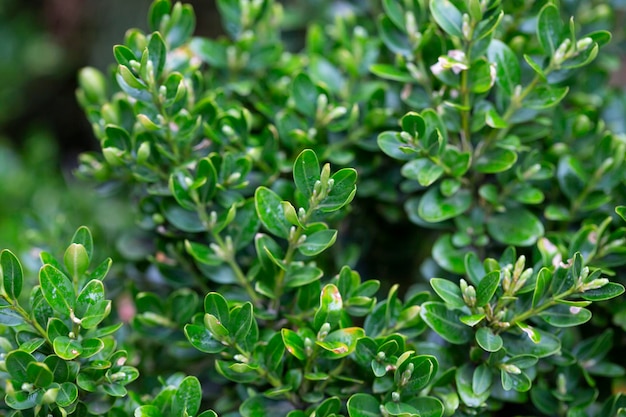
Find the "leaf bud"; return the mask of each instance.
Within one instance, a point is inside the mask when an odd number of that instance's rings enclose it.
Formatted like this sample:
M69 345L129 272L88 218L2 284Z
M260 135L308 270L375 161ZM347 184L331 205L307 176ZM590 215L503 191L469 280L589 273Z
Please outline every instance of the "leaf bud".
M553 58L554 62L558 65L560 64L567 59L567 54L571 44L571 40L567 37L559 46L555 52Z
M302 221L306 216L306 210L302 207L301 206L298 210L298 219Z
M529 269L524 270L520 276L517 280L513 291L516 293L522 288L531 276L532 276L533 272L532 268L527 268Z
M149 158L151 153L150 144L147 142L142 142L139 147L137 151L137 156L136 158L137 164L142 165L146 163L146 162Z
M583 114L578 114L575 119L574 123L573 128L574 133L578 136L582 136L590 132L592 128L592 123L590 119L587 115Z
M583 287L582 292L586 291L601 288L609 283L609 280L606 278L597 278L599 279L595 279L590 282L585 284Z
M321 326L321 327L317 335L317 340L319 340L321 341L325 339L330 331L331 327L330 323L326 322Z
M106 161L110 166L114 167L124 165L123 156L125 152L120 149L112 147L107 147L102 149L102 153Z
M383 362L386 358L386 356L385 352L381 351L379 352L378 352L376 356L376 360L379 362Z
M86 99L92 104L103 104L106 100L106 80L102 73L98 70L92 67L86 67L79 71L78 80L80 86L84 92Z
M520 368L513 364L501 364L500 367L501 369L510 374L514 374L516 375L521 374L521 372Z
M398 392L394 391L392 393L392 401L397 403L400 402L400 394Z
M59 390L59 388L50 388L45 391L41 401L42 401L43 404L51 404L55 402L57 398Z
M583 51L587 49L593 42L593 39L589 37L585 37L577 41L576 46L576 50L579 51Z
M510 269L506 268L501 271L502 276L502 286L505 293L509 292L511 284L511 274Z
M470 307L474 307L476 303L476 292L474 287L470 285L471 286L467 286L466 290L462 292L463 298L466 304Z
M30 383L24 382L21 386L21 390L27 392L31 393L34 389L34 387L32 383Z
M64 254L64 264L72 278L78 278L84 274L89 266L90 260L86 248L82 244L76 243L72 243L66 250Z

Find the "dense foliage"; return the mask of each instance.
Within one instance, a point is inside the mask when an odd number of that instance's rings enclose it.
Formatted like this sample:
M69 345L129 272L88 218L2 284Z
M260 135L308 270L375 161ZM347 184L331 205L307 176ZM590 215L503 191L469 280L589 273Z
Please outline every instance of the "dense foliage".
M625 134L613 117L612 131L604 120L622 100L606 87L612 60L603 59L601 49L610 43L610 9L588 16L570 2L475 0L398 0L333 4L333 21L312 21L303 33L303 50L282 32L283 6L271 0L217 0L227 37L216 40L194 36L195 16L191 6L155 0L148 13L149 33L133 28L113 51L117 64L109 77L90 67L80 72L78 96L103 151L82 155L78 175L104 184L131 201L138 227L125 232L116 246L119 268L95 249L90 229L80 226L64 253L41 252L42 265L36 283L9 249L1 251L0 343L5 412L12 416L266 416L459 416L482 415L610 416L626 414L626 400L620 394L626 308L610 300L621 295L626 252ZM116 301L106 299L104 279L109 274L108 289Z

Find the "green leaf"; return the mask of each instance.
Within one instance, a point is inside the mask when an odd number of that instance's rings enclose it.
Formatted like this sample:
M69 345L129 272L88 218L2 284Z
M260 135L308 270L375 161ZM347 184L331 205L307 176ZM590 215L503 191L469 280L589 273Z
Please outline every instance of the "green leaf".
M421 186L428 187L442 176L444 172L444 168L437 164L426 158L420 158L409 162L404 165L401 170L402 175L409 179L416 180Z
M463 37L462 28L462 15L461 13L450 0L440 0L438 1L432 1L429 3L432 16L437 24L447 33L452 36L461 38Z
M548 3L543 7L539 13L537 23L537 35L540 43L544 51L547 55L553 55L556 50L562 41L563 25L559 10L554 4Z
M292 87L292 95L296 108L303 114L314 119L317 109L317 101L319 92L316 86L306 74L302 73L295 77ZM319 174L319 169L317 173Z
M370 71L375 75L379 77L384 79L406 83L410 83L415 81L411 74L406 71L403 71L397 68L397 66L386 64L381 63L377 63L370 67Z
M134 413L134 417L162 417L162 414L158 407L157 407L153 405L143 405L135 409Z
M58 269L48 263L40 269L39 278L42 292L45 299L52 308L65 316L69 316L70 312L74 308L76 297L72 283L69 278Z
M283 400L278 401L267 398L261 395L253 395L244 401L240 406L239 411L242 417L273 416L287 416L295 407L287 401Z
M211 292L206 295L204 302L204 306L205 312L212 315L216 317L222 325L228 328L230 324L230 314L227 301L220 293L215 292Z
M408 148L408 144L401 140L400 133L390 131L386 131L379 134L377 138L377 143L380 149L387 155L395 159L402 160L411 160L415 157L408 153L406 153L402 150Z
M584 308L564 305L557 305L540 313L539 315L544 321L553 326L558 327L570 327L582 324L590 320L592 315L590 311Z
M478 285L476 289L476 307L483 307L489 303L494 295L499 286L500 280L500 271L493 271L483 277Z
M313 327L315 330L319 330L324 323L330 323L331 328L335 326L341 317L341 314L343 310L343 304L341 295L338 288L333 284L327 284L322 289L320 296L320 305L314 316Z
M84 287L79 294L76 300L75 311L75 316L81 320L80 324L83 329L93 329L109 314L111 306L110 301L105 300L104 287L102 281L96 280L91 280Z
M357 171L352 168L343 168L331 176L333 182L333 186L327 197L321 201L318 207L322 212L332 212L340 209L351 202L356 193Z
M569 91L569 87L556 87L544 85L535 88L525 98L523 103L524 107L531 109L540 110L553 107L560 103L565 97Z
M289 237L289 231L292 226L286 218L280 197L273 191L261 185L255 192L255 205L257 213L261 221L268 231L277 236L286 239Z
M461 290L458 285L446 279L436 278L431 278L430 284L433 288L439 297L441 297L444 302L452 308L462 308L466 307L462 294Z
M459 274L465 273L464 259L470 249L465 248L457 248L452 242L452 237L450 234L446 234L439 237L433 246L432 252L432 256L439 266L448 271Z
M148 45L148 50L150 62L152 62L153 70L153 75L156 82L158 82L162 74L163 70L165 66L167 51L165 43L160 33L158 32L153 32L150 38Z
M600 288L586 291L581 295L582 298L589 301L602 301L611 299L619 296L624 293L625 290L623 285L618 283L610 282Z
M171 416L174 417L183 417L196 415L199 410L202 397L202 390L199 380L193 376L188 376L183 379L173 397L172 401Z
M490 390L485 390L484 392L480 393L475 392L473 388L473 376L474 372L471 364L467 363L456 369L455 380L459 396L462 402L469 407L475 408L482 407L485 402L490 396Z
M512 389L519 392L525 392L531 389L532 383L530 379L526 373L522 372L518 374L510 373L506 372L505 370L501 370L501 378L502 386L505 391L508 391Z
M412 406L417 410L420 417L442 417L444 414L445 408L443 404L439 399L435 397L426 396L422 396L410 400L410 405Z
M307 356L306 357L304 342L300 336L295 332L289 329L282 329L281 332L283 342L287 351L294 356L300 360L305 360Z
M476 341L481 348L488 352L496 352L500 350L503 346L503 342L502 337L494 333L492 329L488 327L482 327L477 330L475 336Z
M477 367L474 371L472 379L472 390L477 394L482 394L488 391L491 387L493 379L493 375L491 370L487 364L483 363Z
M77 278L81 276L86 272L89 265L89 257L85 248L82 244L72 243L67 249L64 255L64 264L67 270L71 276Z
M208 246L198 243L187 240L185 242L185 248L188 254L192 256L196 261L202 264L214 266L219 266L224 262L222 258L218 257L212 249Z
M79 356L83 352L83 348L81 344L78 340L70 338L66 336L59 336L54 339L53 344L54 351L56 355L65 360L70 360L74 359Z
M532 303L532 307L535 308L541 301L546 295L549 289L551 284L552 274L548 268L544 267L539 271L537 277L535 287L533 294Z
M307 149L302 151L296 159L293 166L293 176L296 187L303 195L305 198L309 199L313 194L315 184L320 178L320 168L317 156L313 150Z
M4 306L0 308L0 325L8 326L11 327L20 325L24 323L24 318L10 306Z
M413 49L406 34L397 28L395 24L386 16L382 15L378 21L378 26L380 37L388 48L395 53L410 57Z
M517 162L517 153L509 149L495 148L482 155L476 160L475 167L478 172L487 173L496 173L508 170Z
M421 317L428 325L432 329L445 340L453 344L461 344L468 343L472 336L472 332L470 328L464 325L460 320L461 312L457 310L450 310L445 304L438 302L427 302L422 305L420 313Z
M202 352L209 353L218 353L227 348L220 341L216 340L209 330L204 326L192 324L187 324L184 328L185 335L193 347Z
M2 250L0 253L0 274L2 277L2 282L4 291L10 299L15 300L20 296L23 284L23 271L20 262L14 254L8 250Z
M74 234L71 241L73 243L82 245L85 249L87 253L89 260L91 260L93 256L93 238L91 233L89 229L84 226L80 226Z
M30 382L27 370L30 363L36 363L36 359L30 354L24 351L18 350L7 353L5 360L5 364L6 370L10 376L12 381L18 386L26 382Z
M306 240L298 246L298 250L305 256L316 256L334 244L337 237L337 230L329 229L318 231L306 236Z
M34 409L41 403L43 395L43 391L37 390L32 392L20 391L15 392L13 395L7 394L5 398L6 404L11 408L17 410L23 410Z
M27 367L27 373L29 382L33 384L36 388L48 388L53 381L53 374L44 363L36 362L30 362Z
M482 94L490 90L493 84L494 80L492 80L491 67L489 63L483 58L472 63L472 64L468 71L468 83L471 92Z
M550 356L560 351L561 345L560 340L551 333L543 330L534 328L530 329L529 326L523 326L527 329L524 333L518 334L512 334L511 332L503 333L502 336L504 343L504 350L511 356L516 356L528 354L541 358ZM534 340L530 339L532 335Z
M365 332L362 328L356 327L351 327L349 328L339 329L328 334L323 341L316 341L316 344L324 349L323 356L332 359L337 359L345 357L351 354L356 348L357 340L365 336Z
M317 407L315 411L315 417L325 417L334 416L340 411L341 403L340 399L337 397L331 397L326 399L319 405Z
M265 363L266 366L269 371L276 371L280 366L284 355L285 347L282 337L281 333L276 332L270 339L267 343L264 353Z
M60 385L56 400L57 404L62 407L68 407L75 402L78 398L78 388L74 383L70 382L64 382L60 384Z
M420 200L418 208L418 213L421 218L430 223L435 223L444 221L448 219L456 217L468 210L471 206L472 202L472 197L469 190L461 190L449 197L444 197L441 193L438 187L433 187L428 190Z
M520 85L521 81L521 68L518 60L515 54L507 44L497 39L492 39L488 49L487 54L489 61L496 64L496 83L508 96L512 96L517 85Z
M317 267L310 265L306 265L294 262L289 264L285 277L285 288L294 288L303 286L320 279L323 275L323 270Z
M520 208L511 209L504 213L496 213L487 220L487 229L490 235L498 241L506 245L521 246L532 246L544 233L544 229L543 224L536 216L526 209ZM510 221L515 218L515 222Z
M93 356L97 354L103 350L105 346L104 340L97 338L89 338L81 340L81 345L83 350L80 356L83 358L88 358Z

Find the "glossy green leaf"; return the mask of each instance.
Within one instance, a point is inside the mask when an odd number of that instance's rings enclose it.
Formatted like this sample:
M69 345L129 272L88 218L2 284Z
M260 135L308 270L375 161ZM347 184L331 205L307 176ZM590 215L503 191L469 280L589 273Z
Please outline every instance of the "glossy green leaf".
M596 302L597 301L602 301L611 299L619 296L623 294L625 290L623 285L618 283L610 282L600 288L586 291L581 295L583 299Z
M463 344L469 342L472 336L472 332L470 328L464 325L460 320L462 313L456 310L450 310L445 304L437 302L427 302L422 305L420 313L421 317L428 325L434 331L445 340L453 344Z
M412 52L412 47L406 34L396 27L396 26L387 16L383 15L378 19L378 27L381 39L388 48L395 53L409 57Z
M365 331L361 328L353 327L336 330L328 334L323 341L316 341L316 344L324 349L324 356L331 359L338 359L350 355L356 348L357 340L365 336Z
M183 379L175 393L172 400L171 416L176 417L195 416L199 410L202 397L202 390L199 380L193 376L188 376Z
M512 389L519 392L525 392L531 389L532 383L530 379L526 373L522 372L518 374L512 373L508 373L503 370L501 372L501 378L502 386L505 391L508 391Z
M486 392L491 388L493 379L493 375L491 370L487 364L483 363L477 367L474 371L472 379L472 390L477 394L482 394Z
M371 66L370 69L371 72L378 77L389 80L401 82L405 83L409 83L415 81L414 79L408 71L403 71L395 66L387 64L378 63Z
M410 179L418 181L420 185L425 187L429 186L439 179L444 174L444 169L427 158L420 158L409 162L404 165L401 170L402 175Z
M78 388L74 383L70 382L64 382L60 384L60 385L56 400L57 404L62 407L68 407L75 402L78 398Z
M295 77L292 87L292 96L294 100L296 108L304 115L314 118L317 108L317 100L319 92L316 86L306 74L302 73Z
M448 305L453 308L462 308L466 306L465 302L464 302L461 290L458 285L449 280L445 279L437 278L431 278L430 283L434 290L444 302Z
M305 265L297 263L290 263L285 276L285 286L288 288L294 288L306 285L318 280L323 276L323 272L320 268L310 265Z
M569 91L569 87L539 86L532 90L532 91L525 99L523 103L524 106L530 109L539 110L550 108L559 104L565 97Z
M313 150L307 149L299 154L294 163L293 168L293 176L296 187L303 195L307 199L312 197L315 184L320 178L320 168L317 156Z
M157 407L153 405L143 405L135 409L134 413L134 417L162 417L162 414L158 407Z
M462 402L469 407L476 408L482 406L490 395L490 390L485 390L484 392L480 393L475 392L473 388L473 377L474 371L472 365L467 363L457 368L455 375L455 380L458 393Z
M5 401L7 405L11 408L15 410L24 410L33 409L42 402L43 393L40 389L32 392L20 391L15 392L11 395L9 394L5 396Z
M570 327L582 324L590 320L592 315L590 311L584 308L562 305L557 305L546 310L540 313L539 316L550 325L557 327Z
M19 350L15 350L8 353L5 358L5 364L6 370L14 382L19 385L26 382L30 382L27 370L29 365L32 363L36 363L36 359L29 353Z
M503 346L503 342L502 337L494 333L492 329L488 327L482 327L478 329L475 335L476 341L481 348L488 352L496 352L500 350Z
M428 190L420 200L418 208L418 213L421 218L430 223L434 223L441 222L448 219L456 217L468 210L471 207L472 201L471 193L467 190L461 190L449 197L444 197L436 186Z
M2 250L0 253L0 274L2 277L2 283L4 291L9 298L14 300L20 297L23 284L23 271L20 262L14 254L8 250Z
M255 206L259 217L264 226L273 234L279 237L287 239L289 235L289 231L292 226L288 221L285 216L284 210L281 204L281 199L276 193L269 189L263 186L258 188L255 193Z
M532 246L544 233L544 228L543 224L536 216L526 209L520 208L508 210L506 213L499 213L492 216L487 220L487 230L492 237L503 244L518 246ZM511 222L510 219L515 219L515 222Z
M540 304L543 298L546 296L551 284L552 274L549 269L544 267L539 272L537 276L534 292L533 291L532 306L533 308Z
M75 316L81 320L80 324L83 329L90 329L94 328L109 314L111 307L111 302L105 299L103 282L95 279L88 282L78 295L75 306Z
M91 260L93 256L93 238L89 228L85 227L86 226L82 226L77 229L72 238L71 242L82 245L85 249L87 253L88 258Z
M387 155L395 159L404 160L412 160L413 156L407 152L405 153L403 150L408 148L408 144L402 141L399 132L386 131L379 134L377 139L377 143L380 149Z
M10 306L4 306L0 308L0 325L9 326L9 327L21 325L25 322L23 317Z
M531 332L537 334L532 336L534 340L531 339L528 329L525 333L517 334L513 334L509 332L502 334L502 338L504 342L504 348L509 355L514 356L529 354L541 358L550 356L560 351L561 345L560 340L555 336L549 332L539 329L533 328Z
M505 171L511 168L517 162L517 153L508 149L496 148L487 152L476 160L475 167L478 172L487 173L496 173Z
M483 307L489 303L494 295L499 286L500 280L500 271L492 271L483 277L480 282L476 288L476 307Z
M165 43L160 33L158 32L153 32L150 38L148 45L148 50L150 62L152 63L153 69L153 75L154 79L158 82L163 72L165 65L167 52Z
M433 246L432 253L433 258L437 263L440 266L446 270L454 273L461 274L465 273L464 259L470 249L455 247L452 241L452 236L448 234L440 236Z
M287 351L291 354L297 358L301 360L305 360L306 356L304 342L300 336L295 332L291 330L287 329L282 329L281 332L283 342Z
M322 289L320 296L320 305L314 316L313 325L314 329L319 330L324 323L330 323L331 328L335 326L341 317L341 313L343 309L343 303L341 294L336 286L332 284L327 284Z
M507 44L497 39L494 39L490 42L487 54L489 61L496 64L496 83L508 96L512 96L517 85L520 85L521 81L521 70L519 62L515 54Z
M560 45L562 39L563 25L559 10L554 4L548 2L541 10L538 16L537 25L537 35L540 43L546 54L552 55Z
M228 304L225 298L219 293L213 292L209 292L206 296L204 300L204 308L205 312L212 315L216 317L222 325L228 328L230 324L230 314Z
M48 388L53 381L53 374L44 363L38 362L30 362L27 367L27 373L29 382L33 384L36 388Z
M332 212L340 209L351 202L356 193L357 171L352 168L343 168L331 176L333 182L333 186L327 197L321 201L317 208L324 212Z
M298 250L305 256L315 256L324 251L335 243L337 236L337 230L329 229L318 231L306 236L306 240L298 246Z
M218 353L224 350L226 346L216 339L214 337L208 329L204 326L192 324L187 324L184 328L185 335L193 347L202 352L209 353Z
M447 33L452 36L461 38L463 37L462 28L462 14L450 0L443 0L437 1L430 2L430 12L436 23Z
M68 317L70 313L74 308L76 297L72 283L68 277L62 272L50 264L45 264L40 270L39 275L39 279L43 295L50 306L56 311Z
M56 355L65 360L70 360L74 359L79 356L83 352L83 348L81 344L78 340L65 336L60 336L54 339L53 344L54 351Z

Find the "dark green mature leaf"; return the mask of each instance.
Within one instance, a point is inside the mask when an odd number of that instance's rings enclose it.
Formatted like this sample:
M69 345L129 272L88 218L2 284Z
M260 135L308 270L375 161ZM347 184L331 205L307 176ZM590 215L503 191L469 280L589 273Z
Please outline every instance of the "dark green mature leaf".
M433 258L437 263L440 266L446 270L454 273L461 274L465 273L465 266L464 262L465 256L469 253L469 249L455 247L452 242L452 237L450 234L446 234L439 237L433 246L432 253Z
M386 131L379 134L377 139L377 143L380 149L386 154L391 157L395 159L404 160L411 160L415 157L409 153L402 152L404 151L402 150L407 148L408 144L402 141L400 137L400 132Z
M165 43L160 33L155 31L151 36L148 45L148 50L150 62L152 62L154 79L158 82L163 72L166 60L167 51Z
M287 401L281 400L278 401L266 398L261 395L256 395L250 397L240 405L239 411L243 417L272 416L285 416L294 409L293 405Z
M56 402L59 406L64 407L68 407L75 402L78 398L78 390L77 386L73 383L69 382L64 382L60 385L59 390L57 395Z
M537 36L542 47L547 55L553 55L556 50L562 41L563 25L559 10L554 4L548 3L540 11L537 22Z
M337 237L337 230L329 229L328 229L315 232L310 235L307 235L306 240L302 244L298 245L298 249L304 256L316 256L334 244Z
M187 376L182 381L173 397L172 401L171 416L174 417L179 417L192 416L196 415L199 410L202 397L202 390L199 380L193 376Z
M314 83L311 80L308 75L302 73L295 77L292 87L292 96L294 100L296 108L303 114L314 119L317 109L317 101L319 93L318 89Z
M36 388L48 388L53 381L53 374L44 363L38 362L30 362L27 367L27 373L29 382L33 384Z
M71 281L64 273L50 264L45 264L40 270L39 275L39 279L43 296L51 307L56 311L65 316L69 316L71 310L73 310L76 302L76 295Z
M192 324L187 324L184 328L185 335L193 347L202 352L209 353L218 353L227 348L220 341L216 340L209 330L204 326Z
M303 286L320 279L323 275L323 270L317 267L310 265L306 265L295 263L290 263L285 276L285 287L290 288L294 288Z
M91 329L96 327L110 312L110 301L105 300L104 287L102 281L96 280L91 280L81 291L76 299L75 312L75 316L81 320L81 326L85 329Z
M455 373L455 380L459 396L462 402L468 406L474 408L481 407L490 395L490 389L480 393L474 391L473 384L473 377L474 371L472 365L467 363L457 369Z
M496 352L500 350L503 346L503 341L500 335L495 334L491 328L487 327L482 327L477 330L475 337L476 341L481 348L488 352Z
M450 35L461 38L463 37L462 28L462 14L450 0L442 0L438 1L429 2L431 14L437 24L446 32Z
M53 344L54 351L56 355L65 360L70 360L74 359L83 353L83 348L81 344L78 340L65 336L59 336L54 339Z
M512 96L517 85L519 85L521 81L521 68L518 60L515 54L507 44L497 39L493 39L489 45L487 52L488 60L496 64L496 83L508 96Z
M465 302L464 302L461 290L458 285L449 280L445 279L437 278L431 278L430 284L442 300L452 308L462 308L466 306Z
M85 249L87 253L89 260L91 260L93 256L93 238L91 233L89 229L85 226L80 226L74 234L72 238L71 242L82 245Z
M557 305L546 310L539 314L540 317L549 324L556 327L570 327L582 324L590 320L592 315L590 311L584 308L564 305Z
M389 49L395 53L407 56L410 56L413 51L408 38L405 33L398 29L394 23L387 16L383 15L378 19L378 27L381 39Z
M533 308L540 304L541 300L545 297L548 292L551 285L552 274L548 268L544 267L539 272L537 276L536 283L533 295L532 302L532 306Z
M2 276L2 282L4 291L9 298L15 300L20 296L23 284L23 271L20 262L14 254L8 250L2 250L0 253L0 273Z
M496 270L489 273L482 278L476 289L476 307L483 307L490 302L492 298L499 286L500 280L500 271Z
M255 205L257 213L261 221L268 231L277 236L287 239L289 236L289 231L292 226L286 218L283 207L281 203L281 198L274 192L267 187L261 186L255 191Z
M295 184L298 190L303 194L306 199L310 198L313 194L315 184L320 178L320 168L317 156L313 150L307 149L302 151L295 161L293 167L293 176Z
M29 365L30 364L36 362L36 359L30 354L24 351L16 350L6 354L5 361L6 370L15 384L20 385L26 382L30 382L27 370Z
M413 77L407 71L403 71L397 68L397 66L386 64L378 63L370 66L370 71L375 75L381 78L389 80L407 83L413 82L415 81Z
M23 317L10 306L4 306L0 308L0 325L3 325L11 327L13 326L17 326L25 322Z
M421 317L428 325L428 326L444 339L453 344L463 344L469 342L472 336L472 332L470 328L463 324L460 320L461 312L457 310L450 310L445 304L438 302L427 302L422 305L420 313Z
M549 332L540 329L532 328L521 334L513 334L509 332L502 334L504 344L504 348L509 355L516 356L528 354L540 358L550 356L560 351L561 345L560 340L555 336ZM531 336L537 341L531 340L530 330L535 334ZM527 329L529 326L525 326Z
M537 87L524 99L523 105L530 109L539 110L553 107L559 104L565 97L569 91L569 87L555 87L546 85Z
M204 302L204 306L205 312L212 315L216 317L222 325L228 328L230 324L230 314L227 301L225 299L220 293L211 292L206 295Z
M510 209L505 213L499 213L492 216L487 220L487 230L492 237L503 244L518 246L529 246L534 244L544 233L544 227L542 222L533 214L529 211L523 208ZM510 219L515 219L515 222L511 222Z
M13 393L12 395L8 394L6 395L5 400L6 404L13 409L18 410L23 410L34 409L39 403L40 405L43 395L43 391L37 390L32 392L20 391Z
M495 148L482 155L476 160L475 167L478 172L487 173L496 173L505 171L511 168L517 162L517 153L509 149Z
M420 185L425 187L429 186L440 178L444 173L444 169L442 166L438 165L426 158L420 158L409 162L402 167L401 172L404 177L417 181Z
M619 296L625 292L624 286L622 284L610 282L600 288L586 291L580 296L584 299L590 301L602 301L611 299Z
M441 222L448 219L456 217L468 210L471 206L472 202L472 197L469 190L460 190L449 198L442 195L438 187L433 187L427 191L419 202L418 211L419 216L426 221L432 223Z
M356 193L357 171L352 168L343 168L331 176L333 182L333 186L327 197L321 201L318 207L322 212L332 212L338 210L351 202Z

